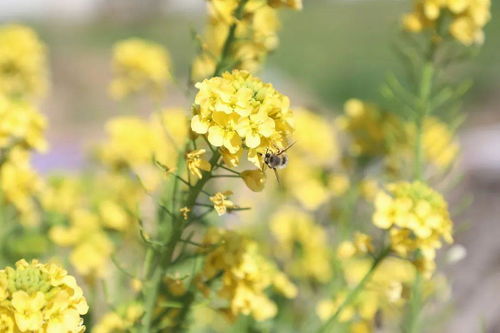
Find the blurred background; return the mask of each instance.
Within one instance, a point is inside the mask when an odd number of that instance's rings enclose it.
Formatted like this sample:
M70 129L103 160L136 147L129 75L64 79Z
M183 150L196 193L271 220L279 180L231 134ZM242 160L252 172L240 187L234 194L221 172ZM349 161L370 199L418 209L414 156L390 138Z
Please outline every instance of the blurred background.
M163 43L172 54L177 81L165 102L166 106L190 105L183 92L187 86L190 62L195 54L196 46L192 31L200 31L204 23L205 5L203 0L1 0L0 5L0 21L25 23L36 29L50 49L52 91L44 102L43 111L49 118L48 138L51 146L49 153L36 157L35 164L42 172L53 172L57 170L75 170L83 166L86 152L104 133L103 126L106 120L120 113L150 112L141 105L135 106L117 104L108 97L107 88L111 75L111 48L114 42L132 36L147 38ZM353 97L376 102L379 98L379 88L387 73L398 69L398 61L392 50L399 28L399 19L411 6L410 0L305 0L305 9L299 13L282 11L282 28L280 34L280 47L270 57L262 75L286 94L293 97L294 104L338 113L346 99ZM464 178L451 197L463 204L463 198L472 198L471 204L454 220L460 227L455 239L468 250L465 259L451 267L449 276L453 290L446 332L500 332L500 216L500 18L500 2L492 1L492 19L485 29L486 41L478 56L466 66L462 74L473 79L475 83L463 106L468 118L459 133L462 149L461 167Z

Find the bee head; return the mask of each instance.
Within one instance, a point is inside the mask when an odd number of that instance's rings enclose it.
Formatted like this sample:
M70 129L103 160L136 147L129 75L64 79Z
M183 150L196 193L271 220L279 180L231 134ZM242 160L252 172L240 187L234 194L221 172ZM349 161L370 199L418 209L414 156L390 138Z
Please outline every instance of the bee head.
M268 158L272 155L268 152L265 153L265 158Z

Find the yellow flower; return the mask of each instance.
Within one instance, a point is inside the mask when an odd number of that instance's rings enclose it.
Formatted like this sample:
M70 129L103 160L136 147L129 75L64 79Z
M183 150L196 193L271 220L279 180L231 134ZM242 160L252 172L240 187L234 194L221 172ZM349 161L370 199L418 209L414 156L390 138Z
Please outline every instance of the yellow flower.
M240 175L243 180L249 189L255 192L259 192L263 190L265 185L266 179L266 174L260 170L246 170L240 173Z
M277 306L265 295L265 290L272 285L286 297L293 298L296 294L296 287L276 267L259 253L257 243L234 232L220 229L209 229L204 240L204 244L213 249L206 255L203 269L197 278L199 287L202 291L207 289L205 282L220 274L222 284L216 295L230 302L227 308L219 309L229 314L230 318L236 318L239 314L250 315L259 321L271 318L277 313Z
M276 7L286 7L298 10L302 8L302 0L248 0L244 6L242 18L238 20L238 25L235 31L235 41L229 51L230 58L235 60L234 68L252 71L257 71L268 53L276 48L278 44L277 32L280 27ZM234 12L238 6L239 0L208 0L207 4L208 8L208 22L203 36L200 40L201 52L195 60L192 69L192 76L194 80L198 80L209 77L215 72L217 58L221 55L230 26L235 23Z
M15 333L15 326L14 319L11 314L11 313L2 308L1 310L0 308L0 330L1 332L10 333Z
M338 176L337 178L325 179L324 171L333 168L337 161L339 156L339 152L335 130L331 121L327 118L306 109L300 108L294 111L294 124L295 130L293 136L295 144L287 152L290 162L286 168L280 171L280 177L284 186L291 194L304 207L309 210L315 210L329 199L343 190L342 187L346 184Z
M156 43L136 38L132 38L117 43L114 47L113 54L113 69L115 77L112 82L110 87L110 91L113 97L120 99L135 93L145 92L158 95L164 92L166 84L170 81L171 76L170 71L170 58L167 50L160 45Z
M340 174L332 174L329 176L328 183L328 187L331 189L334 196L341 196L346 193L350 185L350 183L349 179L346 175Z
M338 118L336 123L339 127L350 135L351 140L351 144L350 148L351 152L354 156L363 156L372 157L383 156L387 150L387 145L385 142L385 135L387 128L393 124L395 120L393 116L385 112L383 112L374 105L366 103L357 99L350 99L344 104L345 115Z
M277 245L275 249L276 255L284 262L285 270L294 276L301 278L310 278L321 282L325 282L329 280L332 273L330 264L331 258L325 230L320 226L316 224L310 215L298 209L289 207L285 207L278 211L271 217L270 224L271 232L277 241Z
M444 171L452 165L458 155L459 147L449 126L440 120L434 117L425 117L423 125L423 147L424 157L427 163L432 166L438 171ZM416 136L416 128L414 122L400 122L399 126L394 126L387 129L386 133L388 150L384 161L389 172L395 175L399 175L413 163L414 153L414 144Z
M106 125L108 136L107 141L100 145L97 150L97 156L102 163L115 170L129 168L138 176L145 188L149 191L154 191L164 177L158 172L158 167L154 165L153 160L165 166L172 166L177 164L178 153L188 138L188 120L182 109L167 109L153 114L148 121L133 116L122 116L111 119Z
M102 277L107 273L108 260L113 250L113 244L101 228L98 216L87 210L81 208L72 212L69 226L64 226L58 225L51 228L49 232L50 238L57 244L64 247L72 247L70 258L71 263L79 273L84 275Z
M437 21L445 15L449 15L452 19L449 28L450 35L465 46L469 46L473 44L481 44L484 40L483 28L490 19L490 0L417 0L415 4L413 12L405 15L403 19L403 25L406 30L417 33L425 29L429 29L436 33L440 33L437 30Z
M284 147L292 130L292 114L289 108L289 99L276 91L270 84L266 84L252 76L248 72L235 70L231 73L227 72L220 77L215 77L196 84L198 90L193 108L194 114L191 121L191 129L196 133L206 135L209 142L214 146L226 149L229 154L236 155L243 149L248 149L248 159L259 167L263 164L261 158L254 159L257 153L263 153L267 150L276 147ZM233 165L238 162L233 160Z
M34 200L34 195L38 194L42 188L42 182L38 174L32 168L30 164L28 152L20 148L16 148L10 151L8 158L0 167L0 190L3 195L1 201L5 203L12 204L16 210L20 213L20 221L26 225L36 225L38 222L38 217L36 204Z
M8 267L0 271L0 285L7 286L3 300L0 304L0 327L3 332L24 332L28 331L53 333L60 332L75 332L82 333L85 329L81 316L87 313L88 307L82 291L77 285L75 279L59 266L52 264L42 264L35 260L29 263L24 260L19 260L14 268Z
M0 94L12 96L34 97L42 95L47 88L46 51L45 45L41 42L35 32L30 28L22 25L14 24L0 26Z
M186 161L189 171L200 179L202 178L202 174L200 170L209 171L211 170L211 164L206 160L202 159L202 155L206 154L206 149L200 149L192 151L186 153Z
M5 149L12 147L18 146L29 149L34 149L41 152L45 151L47 147L46 139L43 136L46 126L46 119L33 106L26 102L14 100L5 97L0 94L0 119L2 119L0 126L0 148Z
M399 182L386 186L386 191L380 191L375 198L375 212L373 216L373 222L378 228L390 229L391 247L402 256L406 256L418 249L426 260L434 260L435 252L441 245L441 238L450 244L452 240L452 223L449 217L447 205L442 196L421 182Z
M184 220L187 220L190 212L191 210L187 207L182 207L180 210L180 211L182 215Z
M140 318L144 311L142 305L134 303L119 307L116 312L112 312L106 313L92 329L92 332L97 333L122 333L129 332L134 325Z
M21 331L32 330L40 330L43 323L42 309L46 304L45 298L43 293L39 291L31 295L30 295L23 290L18 290L12 294L12 300L11 302L14 309L16 322Z
M214 206L214 208L219 216L224 215L227 211L227 210L235 207L234 203L232 201L228 200L227 199L228 196L232 195L232 191L227 191L225 192L219 192L215 194L209 198L212 202Z

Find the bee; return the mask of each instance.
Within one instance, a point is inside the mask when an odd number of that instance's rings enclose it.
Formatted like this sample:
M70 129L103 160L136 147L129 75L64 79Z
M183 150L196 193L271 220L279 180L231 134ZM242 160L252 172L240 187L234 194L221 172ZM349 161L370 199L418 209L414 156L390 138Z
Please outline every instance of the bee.
M294 142L284 149L279 149L275 152L273 152L268 149L264 155L264 162L269 168L273 170L279 184L280 182L277 170L285 168L287 165L289 160L286 151L292 147L296 143Z

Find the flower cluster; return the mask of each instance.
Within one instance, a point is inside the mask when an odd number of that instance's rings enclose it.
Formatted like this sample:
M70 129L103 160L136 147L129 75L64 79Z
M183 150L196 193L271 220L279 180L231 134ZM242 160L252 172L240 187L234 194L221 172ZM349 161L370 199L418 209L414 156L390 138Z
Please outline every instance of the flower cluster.
M0 124L0 150L7 150L16 146L20 146L25 149L34 149L40 151L44 151L48 147L43 135L46 125L46 120L33 106L26 102L12 99L2 95L0 89L0 118L2 121ZM0 79L2 78L0 74Z
M81 275L102 277L107 270L106 266L110 263L108 260L113 250L113 244L103 231L98 216L89 211L83 209L79 209L72 212L70 216L69 226L55 226L50 231L50 237L54 243L60 246L69 247L73 248L69 259L71 263Z
M484 38L483 28L490 18L490 0L417 0L413 11L405 16L403 22L405 29L414 32L419 32L425 29L432 29L438 32L439 26L443 20L445 15L450 15L452 19L449 29L451 36L464 45L479 44L483 42Z
M399 175L413 162L414 146L417 130L414 122L405 120L398 116L383 110L374 105L355 99L351 99L345 103L345 114L337 118L337 126L348 135L350 142L350 152L353 157L368 158L379 158L383 159L386 170L393 175ZM434 167L439 171L445 170L452 165L458 154L459 148L449 127L436 117L429 116L424 119L422 136L424 157L426 162Z
M117 311L104 314L97 324L92 328L92 332L97 333L123 333L128 332L132 329L134 325L143 314L143 308L140 304L134 303L126 306L121 306Z
M397 258L388 258L382 262L354 302L344 309L339 319L340 322L349 324L352 332L370 332L374 330L377 324L377 317L385 319L395 314L405 303L406 291L410 288L415 276L415 269L408 261ZM371 263L371 259L351 258L342 262L342 271L347 285L347 289L337 291L333 298L321 300L316 307L316 312L320 319L325 320L329 318L338 308L345 299L348 290L357 284L361 280L368 270Z
M249 0L245 2L240 20L234 16L240 2L236 0L209 0L208 5L208 11L209 15L208 22L201 45L201 54L194 60L192 74L195 80L210 77L215 71L217 62L224 48L224 44L233 23L238 22L235 32L235 41L231 46L230 57L235 60L235 68L251 71L257 70L268 53L276 48L278 44L277 32L279 25L276 8L283 6L295 9L302 9L302 0Z
M432 268L434 261L436 249L441 247L443 238L448 243L452 243L452 223L450 219L446 202L441 195L423 183L417 181L412 183L400 182L387 185L385 190L380 191L375 198L375 211L373 217L373 222L377 227L389 230L392 249L401 256L406 257L417 252L416 263L424 265L426 273L432 273Z
M114 48L113 61L114 78L111 84L110 89L111 95L117 99L121 99L135 93L145 92L157 96L164 92L167 84L171 78L170 57L168 51L160 45L156 43L136 38L132 38L117 43Z
M427 164L434 167L438 171L444 171L451 166L458 156L459 150L459 146L455 139L451 130L446 124L437 118L431 116L425 118L423 123L422 144L424 158ZM391 142L388 142L389 151L385 159L386 169L396 175L413 163L414 143L416 139L416 127L414 123L405 122L399 127L393 127L392 134L394 138Z
M0 26L0 94L16 97L34 97L39 96L44 93L47 88L46 59L46 51L45 47L40 41L34 31L28 27L16 24Z
M167 109L152 115L148 121L132 116L122 116L111 119L106 125L106 130L108 134L108 139L98 147L97 155L99 160L105 165L116 171L124 169L133 171L141 180L144 186L149 190L155 189L163 178L158 172L153 162L155 161L165 166L172 167L176 166L179 150L183 148L188 137L188 120L182 109Z
M108 231L120 232L126 234L135 231L136 217L139 203L145 195L141 185L134 180L117 173L108 173L91 178L89 177L80 179L76 178L62 177L51 179L42 193L42 204L45 210L60 217L59 222L50 228L49 237L56 244L63 247L69 247L71 251L69 258L71 263L79 273L87 277L104 277L109 271L110 257L115 247Z
M208 298L210 294L206 284L221 275L222 285L217 294L229 302L228 308L222 308L221 311L226 313L230 318L234 318L241 314L250 315L259 321L274 317L277 312L277 306L265 293L266 288L272 286L286 297L291 298L296 297L297 289L282 272L278 271L276 267L259 253L257 243L234 232L215 228L209 230L206 235L203 244L212 249L206 256L204 266L198 278L198 285Z
M293 134L295 145L287 152L292 162L281 172L284 185L292 195L296 199L306 208L310 210L315 209L326 202L332 197L343 193L348 185L348 179L343 175L330 172L325 176L327 170L330 171L338 161L339 150L334 128L328 119L305 109L299 108L294 111L295 130Z
M38 38L33 30L25 26L19 25L6 25L0 27L0 171L0 191L2 195L0 204L7 204L13 206L18 214L22 223L32 226L38 222L38 216L33 198L41 188L42 181L30 165L30 151L35 150L41 152L46 149L47 144L43 136L46 125L46 120L36 109L30 100L44 93L47 87L46 62L46 54L45 47Z
M233 167L238 164L239 157L244 149L248 149L248 160L260 168L262 167L262 160L259 154L263 154L266 150L286 146L287 138L293 129L292 120L292 113L289 107L289 99L274 89L272 85L264 83L247 72L236 70L231 73L227 72L220 77L214 77L197 84L198 92L195 98L193 109L194 115L191 121L191 129L196 133L206 135L209 142L216 147L220 147L224 160L232 160Z
M284 207L272 216L270 222L271 233L277 240L276 254L285 264L285 269L293 276L301 278L310 278L320 282L326 282L331 278L332 274L330 262L331 262L331 256L328 249L327 235L324 229L320 226L316 224L310 215L299 210L288 207Z
M348 133L351 139L350 151L354 156L365 157L374 157L384 155L387 151L386 137L387 133L397 120L393 115L383 112L376 106L357 99L351 99L346 102L344 107L345 115L341 116L337 119L337 124L340 129Z
M39 176L31 166L28 152L19 148L15 148L9 152L8 158L2 163L0 163L0 191L2 194L1 202L11 204L19 214L21 222L26 225L36 225L38 221L38 216L35 202L32 197L41 191L43 183Z
M79 333L85 330L81 316L87 313L88 307L82 292L75 279L64 270L55 264L42 264L35 260L29 263L24 260L19 260L14 268L8 267L0 271L0 331L5 333L34 332L47 333L64 332Z

